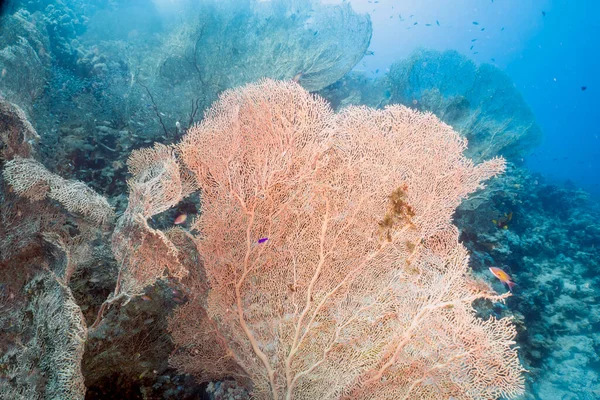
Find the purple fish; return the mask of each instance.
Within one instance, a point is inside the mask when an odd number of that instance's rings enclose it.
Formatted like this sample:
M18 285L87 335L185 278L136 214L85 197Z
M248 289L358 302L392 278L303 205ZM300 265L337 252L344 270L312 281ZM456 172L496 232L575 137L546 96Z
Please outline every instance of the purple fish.
M266 242L269 238L267 237L263 237L264 238L260 238L258 241L259 244Z

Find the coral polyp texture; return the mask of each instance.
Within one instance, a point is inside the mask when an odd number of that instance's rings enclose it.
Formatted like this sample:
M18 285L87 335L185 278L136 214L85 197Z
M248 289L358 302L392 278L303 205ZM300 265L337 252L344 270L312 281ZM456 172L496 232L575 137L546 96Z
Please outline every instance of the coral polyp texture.
M467 250L458 242L458 231L451 223L451 215L462 199L482 186L482 181L504 171L504 160L497 158L476 165L462 154L468 143L434 116L396 105L379 110L353 106L336 115L322 98L311 95L295 83L266 80L224 93L198 126L193 127L176 148L183 167L193 173L201 193L203 212L192 225L193 238L202 260L202 273L207 275L208 289L188 279L191 300L174 314L169 326L179 350L171 357L171 364L204 380L234 376L257 398L407 398L414 399L514 397L523 392L524 382L513 339L516 333L509 319L478 319L471 304L476 300L502 301L507 295L496 295L488 285L469 275Z

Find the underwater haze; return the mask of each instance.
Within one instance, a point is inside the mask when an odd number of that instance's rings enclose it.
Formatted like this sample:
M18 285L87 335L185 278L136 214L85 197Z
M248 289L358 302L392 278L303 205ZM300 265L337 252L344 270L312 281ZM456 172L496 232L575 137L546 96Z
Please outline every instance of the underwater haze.
M376 53L354 68L372 74L383 74L393 62L406 57L416 48L420 47L442 51L456 50L478 63L491 63L507 73L532 110L544 134L541 144L524 157L528 168L543 175L557 184L573 184L584 189L596 197L600 195L600 129L591 123L591 118L600 105L600 97L597 91L599 80L600 60L595 55L600 47L600 23L596 17L600 11L600 3L585 0L577 1L462 0L449 2L432 0L417 1L383 0L378 2L353 0L352 4L357 11L370 13L374 26L370 49Z
M455 399L600 400L600 127L592 121L600 106L600 34L600 3L587 0L12 0L0 2L0 399Z

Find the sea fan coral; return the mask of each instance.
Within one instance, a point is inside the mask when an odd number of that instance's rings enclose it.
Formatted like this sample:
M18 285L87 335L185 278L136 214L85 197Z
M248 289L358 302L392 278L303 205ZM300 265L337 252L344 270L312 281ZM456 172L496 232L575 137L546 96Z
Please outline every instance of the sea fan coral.
M496 158L476 166L462 154L467 142L433 116L395 105L380 111L364 108L349 108L336 116L322 99L310 95L295 83L266 81L225 92L200 125L192 129L178 147L184 164L196 177L202 194L203 212L193 227L201 234L195 239L209 283L208 298L199 294L172 319L171 329L181 350L171 361L182 370L200 374L200 379L228 376L227 365L237 366L229 372L248 384L257 398L450 398L487 398L518 395L523 389L522 369L513 346L515 331L509 320L478 320L470 303L477 299L504 300L485 285L473 285L468 273L468 256L450 219L461 199L481 186L480 182L503 171L505 161ZM386 226L382 236L382 223L390 212L403 214ZM202 331L186 329L190 323ZM219 346L210 345L217 337Z

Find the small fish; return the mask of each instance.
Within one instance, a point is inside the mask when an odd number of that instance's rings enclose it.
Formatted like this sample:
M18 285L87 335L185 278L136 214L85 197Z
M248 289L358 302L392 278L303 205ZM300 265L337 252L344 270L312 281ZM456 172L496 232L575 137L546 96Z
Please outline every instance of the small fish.
M414 21L413 26L418 24L418 22L415 22Z
M544 17L546 16L546 12L544 11L542 11L543 18Z
M471 45L469 50L471 50L475 47L474 46L473 44L472 47Z
M425 24L425 26L432 26L430 25L432 24L429 23Z
M152 300L151 297L147 296L148 295L144 295L140 297L143 301L150 301Z
M472 24L474 25L478 25L480 24L476 21L473 21Z
M174 225L178 225L182 224L186 221L187 217L187 214L183 213L176 217L174 221Z
M436 20L437 27L438 26L440 26L440 24L438 20Z
M476 37L475 39L472 39L471 42L476 42L477 41Z
M517 284L512 281L512 279L506 272L499 268L495 267L490 267L489 269L492 274L499 279L502 283L506 284L511 292L512 292L512 288Z
M587 86L581 86L581 91L585 91L587 88Z
M474 55L479 54L479 52L475 52L473 53Z
M493 58L489 59L493 62L496 62L495 58Z
M481 28L481 31L485 31L485 28Z
M369 50L365 51L365 55L367 56L371 56L375 54L373 53L375 52Z
M503 217L497 220L492 220L493 223L500 229L508 230L508 224L512 219L513 215L513 211L507 214L505 212L504 217Z
M298 83L301 78L303 74L303 72L300 72L295 75L294 76L292 79L294 82Z
M504 31L506 29L503 27L502 26L501 31Z
M260 238L258 241L259 244L261 244L269 240L269 238L267 237L262 237L264 238Z

